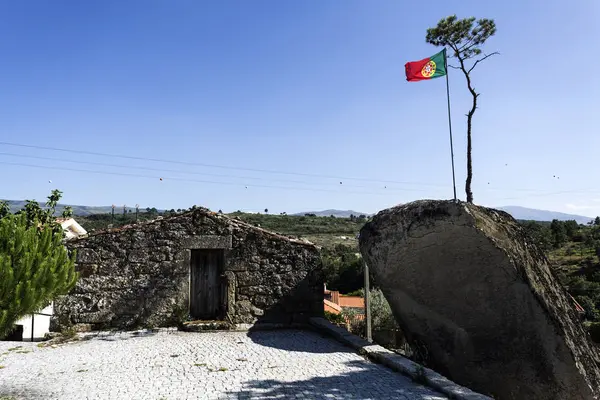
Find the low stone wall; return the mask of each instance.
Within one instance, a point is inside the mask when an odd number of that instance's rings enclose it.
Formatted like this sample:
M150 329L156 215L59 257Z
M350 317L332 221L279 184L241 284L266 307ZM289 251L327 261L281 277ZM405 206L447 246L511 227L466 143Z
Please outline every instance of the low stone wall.
M76 268L80 275L77 285L70 294L57 299L51 329L58 330L75 325L84 329L126 329L144 327L172 326L188 320L190 292L190 255L192 249L223 249L225 256L223 275L226 282L224 320L234 324L244 324L260 322L290 323L307 321L309 317L323 314L322 298L323 283L319 250L312 244L275 234L204 209L197 209L178 216L101 232L89 237L69 242L67 247L78 252Z

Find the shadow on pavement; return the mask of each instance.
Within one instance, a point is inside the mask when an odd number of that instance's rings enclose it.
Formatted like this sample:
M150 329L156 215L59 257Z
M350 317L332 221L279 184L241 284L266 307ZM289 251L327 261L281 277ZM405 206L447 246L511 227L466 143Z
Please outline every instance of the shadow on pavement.
M132 331L102 331L85 334L82 335L80 339L83 341L88 340L119 341L126 340L137 338L150 337L156 335L159 331L155 329L142 329L144 330Z
M353 350L336 341L328 336L316 332L291 329L287 330L277 330L273 331L267 330L263 330L250 331L247 335L253 342L262 346L274 348L282 350L297 352L322 353L354 353Z
M330 376L321 376L303 380L286 379L285 376L294 378L293 365L286 371L281 372L282 377L278 379L253 380L246 383L243 390L227 393L238 398L247 399L299 398L306 399L348 399L361 400L372 399L437 400L448 399L445 396L414 382L408 378L375 364L361 361L354 361L343 364L350 371Z
M47 392L43 392L37 389L32 388L28 388L25 390L20 390L12 388L10 384L11 382L6 383L0 383L0 399L5 400L11 400L36 398L37 399L50 398L54 398Z

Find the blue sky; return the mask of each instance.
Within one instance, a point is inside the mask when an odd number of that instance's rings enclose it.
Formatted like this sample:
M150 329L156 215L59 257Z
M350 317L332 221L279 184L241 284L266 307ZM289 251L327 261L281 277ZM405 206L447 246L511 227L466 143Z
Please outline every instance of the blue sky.
M593 43L600 34L600 6L596 0L580 0L575 7L563 1L452 1L428 3L375 0L229 1L26 1L0 2L0 141L4 142L181 162L171 163L0 145L1 198L43 200L53 187L64 191L64 203L92 205L134 205L179 208L202 205L212 209L287 212L336 208L371 212L419 198L452 198L444 79L409 84L404 77L404 63L434 54L440 50L424 42L425 30L449 14L494 18L499 30L483 49L502 53L479 65L472 75L481 105L474 117L474 202L490 206L515 205L600 216L597 113L600 103L600 79L595 70L600 60ZM451 69L450 78L458 194L464 200L466 117L470 101L462 75Z

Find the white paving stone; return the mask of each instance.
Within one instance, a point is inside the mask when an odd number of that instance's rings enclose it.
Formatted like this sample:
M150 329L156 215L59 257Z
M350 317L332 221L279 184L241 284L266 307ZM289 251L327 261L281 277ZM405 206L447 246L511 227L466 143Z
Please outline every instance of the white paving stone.
M34 343L0 342L0 396L17 399L71 400L114 399L166 400L195 399L409 399L433 400L446 399L442 395L382 366L370 362L337 342L308 331L289 330L285 331L195 333L167 332L137 336L127 333L102 336L53 348L40 348ZM20 345L23 352L7 349Z

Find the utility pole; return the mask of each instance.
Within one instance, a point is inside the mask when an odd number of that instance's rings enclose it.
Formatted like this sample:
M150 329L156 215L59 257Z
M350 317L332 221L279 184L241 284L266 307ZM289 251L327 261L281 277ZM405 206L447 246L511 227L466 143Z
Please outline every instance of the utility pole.
M136 220L136 224L138 222L139 208L139 204L137 204L135 205L136 209L136 213L135 216Z
M366 333L367 342L372 343L372 335L371 318L370 295L369 269L368 265L365 261L364 264L364 297L365 311Z

